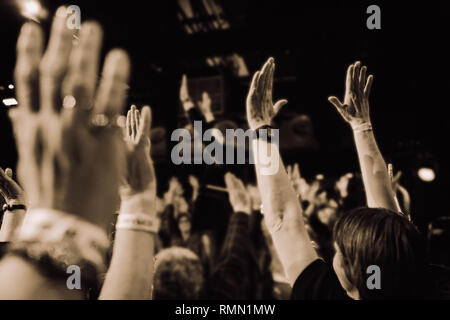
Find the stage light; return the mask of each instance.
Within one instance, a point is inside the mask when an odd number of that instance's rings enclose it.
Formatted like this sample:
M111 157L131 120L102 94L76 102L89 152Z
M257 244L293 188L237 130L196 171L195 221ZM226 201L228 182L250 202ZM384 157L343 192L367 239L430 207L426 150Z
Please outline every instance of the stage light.
M8 87L8 88L12 90L13 88L14 90L14 85L13 84L9 84Z
M34 21L39 22L40 19L45 19L49 13L43 8L38 0L19 0L18 4L21 10L21 14L25 17Z
M5 98L7 99L3 99L3 103L4 105L9 107L10 106L14 106L18 104L17 100L14 98Z
M430 182L434 180L435 178L435 171L432 169L427 167L423 167L418 169L417 174L420 179L425 182Z

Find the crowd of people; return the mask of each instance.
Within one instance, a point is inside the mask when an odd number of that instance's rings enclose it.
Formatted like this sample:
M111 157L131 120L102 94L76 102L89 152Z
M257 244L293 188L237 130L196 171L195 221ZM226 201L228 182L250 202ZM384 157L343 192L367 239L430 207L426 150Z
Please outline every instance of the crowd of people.
M17 57L14 77L19 106L9 111L19 156L16 175L10 168L0 169L0 192L4 202L0 234L3 254L0 263L0 299L127 299L184 300L209 299L446 299L450 298L449 265L431 263L427 238L415 227L408 190L400 183L401 172L393 173L393 164L387 164L377 146L369 111L369 98L374 77L359 60L347 68L344 98L330 97L329 101L352 129L361 172L350 172L335 180L320 174L311 179L303 178L298 163L284 164L274 137L276 133L271 121L287 101L272 101L275 60L270 57L253 76L244 105L249 129L255 134L250 139L253 149L255 180L249 170L249 165L201 164L195 172L182 177L175 175L168 180L166 190L157 190L156 172L151 157L151 132L152 112L149 106L129 108L124 124L118 120L126 105L130 63L126 51L113 49L106 55L100 80L97 84L103 29L95 22L83 23L76 43L65 23L66 11L62 7L55 15L48 44L44 49L43 31L36 23L27 23L22 27L17 43ZM181 80L180 101L186 116L183 127L196 135L194 121L201 121L204 127L222 131L230 127L217 122L211 109L211 98L205 91L200 102L194 102L188 91L188 78L184 75ZM67 272L75 267L79 269L80 283ZM274 162L278 170L266 173Z

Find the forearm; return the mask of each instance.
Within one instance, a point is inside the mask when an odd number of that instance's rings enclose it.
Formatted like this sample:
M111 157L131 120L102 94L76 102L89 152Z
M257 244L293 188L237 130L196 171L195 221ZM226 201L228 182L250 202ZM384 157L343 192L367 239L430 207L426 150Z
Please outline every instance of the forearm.
M313 248L303 222L301 207L296 194L289 180L280 156L277 144L268 143L261 140L253 140L253 146L254 150L259 150L256 142L264 153L269 156L266 160L255 155L255 166L257 175L258 185L262 197L263 209L266 223L270 232L271 232L275 247L289 279L290 283L293 284L299 275L313 260L317 258L317 254ZM271 150L268 154L266 150Z
M100 299L150 299L151 295L151 289L153 278L154 251L156 231L151 232L137 228L130 227L122 228L120 224L121 215L130 214L138 214L144 217L155 217L155 204L150 190L133 196L128 199L123 199L116 227L116 234L111 263L100 295Z
M25 216L26 212L25 210L16 210L12 212L8 210L4 214L3 219L0 230L0 242L9 242L13 241L15 233L19 230Z
M140 299L150 299L153 275L153 263L155 239L155 235L141 231L119 229L116 233L112 259L99 299L113 299L117 300Z
M365 189L366 193L367 201L369 207L379 207L389 209L395 211L399 211L399 209L393 194L391 183L386 164L377 145L372 129L371 130L359 131L354 132L354 137L360 165Z

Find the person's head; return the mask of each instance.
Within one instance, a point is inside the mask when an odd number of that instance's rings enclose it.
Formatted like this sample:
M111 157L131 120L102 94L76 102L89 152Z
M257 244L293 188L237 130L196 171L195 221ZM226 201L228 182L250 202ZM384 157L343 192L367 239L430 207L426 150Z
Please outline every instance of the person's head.
M180 231L181 234L189 234L191 230L191 221L189 215L184 213L180 213L177 219L177 221L178 227Z
M422 283L424 279L425 261L425 243L415 226L404 217L390 210L378 208L359 208L351 211L339 218L334 227L334 241L336 252L333 262L333 267L342 286L351 297L361 299L396 299L417 297L423 288ZM375 266L379 268L380 284L381 289L371 287L368 282L373 282L368 278L378 273L368 266Z
M190 250L179 247L173 247L160 251L155 258L155 267L153 285L153 300L193 300L199 298L204 282L204 278L202 265L197 255Z

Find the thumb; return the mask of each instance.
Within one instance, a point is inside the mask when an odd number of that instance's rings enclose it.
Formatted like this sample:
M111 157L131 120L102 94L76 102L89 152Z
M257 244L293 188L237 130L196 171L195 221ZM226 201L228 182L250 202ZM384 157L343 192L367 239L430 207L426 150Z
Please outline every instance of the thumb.
M277 101L274 106L273 109L274 107L274 114L276 115L282 107L288 103L289 102L285 99L283 99L278 101Z
M337 97L333 96L332 96L328 98L328 101L332 104L339 110L343 109L343 105Z
M14 177L13 176L13 172L12 169L8 168L6 168L5 171L6 175L10 178Z

